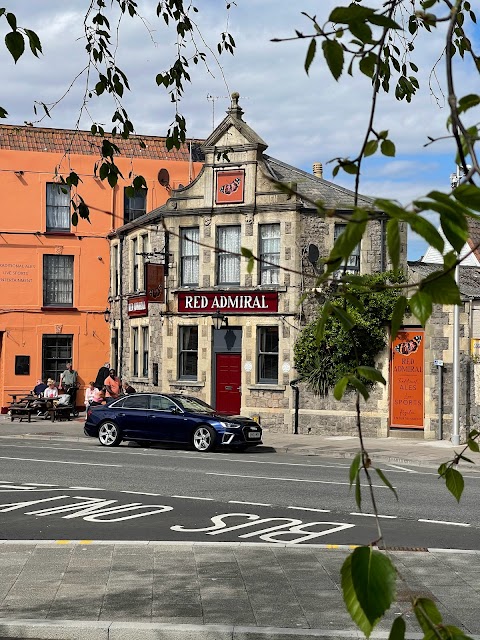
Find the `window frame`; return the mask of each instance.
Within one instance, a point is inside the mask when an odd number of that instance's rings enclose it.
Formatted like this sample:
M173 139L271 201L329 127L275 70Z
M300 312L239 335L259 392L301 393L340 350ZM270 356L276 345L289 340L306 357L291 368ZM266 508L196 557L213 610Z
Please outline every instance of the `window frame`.
M280 336L279 327L276 325L270 325L266 326L260 326L257 330L257 384L273 384L278 385L279 381L279 375L278 371L280 351ZM263 336L267 334L267 331L271 331L273 328L276 332L277 336L277 351L268 351L263 349ZM274 356L276 360L276 369L277 373L275 378L262 377L262 372L265 368L265 363L266 358Z
M126 190L129 187L124 187L124 224L131 222L142 216L146 214L147 210L147 203L148 189L144 187L136 190L133 197L128 197L126 194ZM138 208L135 206L131 206L132 202L134 203L135 199L143 196L143 208Z
M71 233L71 189L70 185L62 184L54 182L47 182L45 190L45 227L47 233ZM51 192L55 187L59 195L64 196L68 204L63 204L57 205L49 203ZM52 217L55 218L54 212L62 212L62 218L65 216L68 221L68 226L56 226L48 223L52 221ZM63 193L65 189L68 193ZM49 216L49 211L53 215Z
M137 378L139 371L139 327L136 326L131 328L132 361L131 374L133 378Z
M281 232L280 223L265 223L258 226L259 264L259 284L266 286L271 285L275 286L280 284L280 265L281 239ZM272 238L262 238L262 231L268 227L278 229L278 237ZM264 246L267 240L278 240L278 251L274 252L266 252ZM275 256L277 259L277 266L273 266L272 264L265 264L262 260L266 260L270 263L275 262ZM268 281L264 282L263 280L266 275Z
M195 227L180 228L180 282L181 286L199 286L199 281L200 254L199 237L200 231L199 226L193 226ZM188 281L185 278L185 265L189 259L193 266L191 270L196 272L196 280ZM197 237L189 239L185 236L189 232L196 233ZM191 244L192 252L188 254L185 250L187 244Z
M119 244L112 244L111 265L111 290L112 296L116 297L119 293Z
M352 251L349 257L344 261L342 263L341 267L335 272L334 276L337 278L342 277L343 274L351 274L353 275L360 274L361 268L361 240ZM347 223L339 223L335 222L334 225L334 244L344 231L347 226ZM353 257L355 264L349 264Z
M142 377L147 378L149 377L149 351L150 341L149 326L141 326L141 335L142 357Z
M196 381L198 378L198 355L199 333L199 329L198 325L180 325L178 333L178 380L191 380ZM188 331L192 332L192 330L195 330L196 336L196 348L192 348L184 347L184 334ZM188 362L187 360L191 354L196 354L195 359L195 373L185 373L188 369Z
M45 379L51 378L58 382L60 381L60 375L65 369L67 362L72 362L73 348L73 334L42 334L42 378ZM53 349L58 352L55 355L48 358L48 362L55 362L55 367L47 366L47 359L46 354L47 348ZM46 343L50 341L50 346Z
M216 231L217 247L222 249L221 242L221 233L238 229L238 245L233 252L227 251L226 249L217 253L216 268L216 279L217 285L226 286L239 286L241 283L241 255L240 257L242 227L240 223L236 225L218 225ZM225 280L221 279L222 266L230 256L234 258L236 265L235 270L238 270L238 280Z
M74 299L74 255L43 254L43 307L60 308L72 308ZM60 302L56 299L61 292L51 290L49 284L60 281L57 276L52 277L52 274L60 268L69 269L72 277L61 279L61 282L67 283L66 292L70 299L68 302ZM65 265L61 268L60 264L63 260ZM66 258L71 265L68 267ZM53 265L57 261L59 264Z
M132 291L135 292L139 291L139 263L138 248L139 250L138 236L136 236L131 239L132 263Z

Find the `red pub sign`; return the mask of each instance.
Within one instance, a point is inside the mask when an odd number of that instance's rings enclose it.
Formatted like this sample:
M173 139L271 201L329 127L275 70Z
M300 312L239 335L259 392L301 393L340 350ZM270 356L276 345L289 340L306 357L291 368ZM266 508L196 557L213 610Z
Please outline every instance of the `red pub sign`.
M269 313L278 311L278 292L250 292L178 292L178 312L183 313L200 313L220 311L224 313Z
M148 316L148 300L146 296L137 296L128 298L128 317L139 317Z

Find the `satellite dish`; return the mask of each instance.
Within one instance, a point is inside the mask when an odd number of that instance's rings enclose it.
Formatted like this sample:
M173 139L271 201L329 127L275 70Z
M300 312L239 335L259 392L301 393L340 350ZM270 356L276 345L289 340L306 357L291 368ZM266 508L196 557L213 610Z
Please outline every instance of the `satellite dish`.
M164 168L162 168L158 173L158 180L160 184L164 187L168 187L170 183L169 174L168 170Z
M308 247L308 259L310 263L315 267L317 263L320 256L319 250L317 246L311 243Z

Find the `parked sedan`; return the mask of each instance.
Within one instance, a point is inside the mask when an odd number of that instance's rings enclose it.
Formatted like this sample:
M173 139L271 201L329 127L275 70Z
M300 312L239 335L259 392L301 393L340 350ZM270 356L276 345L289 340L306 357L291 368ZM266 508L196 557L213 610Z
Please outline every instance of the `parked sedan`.
M85 435L98 438L102 446L118 446L122 440L137 441L140 445L155 442L190 444L197 450L203 452L209 451L217 447L243 450L251 446L262 444L262 431L259 425L250 418L239 416L228 416L217 413L211 406L196 398L177 394L139 393L125 396L109 404L93 407L88 410L84 429Z

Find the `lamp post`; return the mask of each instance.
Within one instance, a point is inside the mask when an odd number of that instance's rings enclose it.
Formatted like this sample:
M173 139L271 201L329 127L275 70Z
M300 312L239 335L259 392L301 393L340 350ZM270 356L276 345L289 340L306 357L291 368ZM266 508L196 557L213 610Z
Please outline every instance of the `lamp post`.
M221 328L228 327L228 317L223 314L222 314L218 309L215 314L212 315L212 317L213 325L216 330L220 330Z
M104 321L107 323L109 323L111 314L111 312L107 307L103 313L104 319Z

